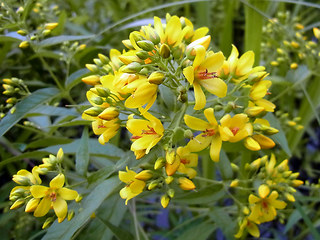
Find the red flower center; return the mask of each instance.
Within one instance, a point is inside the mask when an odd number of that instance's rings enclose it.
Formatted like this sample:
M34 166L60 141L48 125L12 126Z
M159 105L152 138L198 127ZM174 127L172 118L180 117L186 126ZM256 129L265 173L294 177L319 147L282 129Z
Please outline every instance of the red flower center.
M180 162L183 164L189 164L191 162L189 160L185 159L180 159Z
M211 136L215 135L215 130L213 129L207 129L204 131L204 135L203 133L202 137Z
M207 68L205 71L199 72L198 73L198 78L201 79L209 79L217 77L216 74L216 72L208 72Z
M55 192L51 192L49 196L50 197L52 202L55 202L56 200L57 195L56 194Z
M131 139L132 140L138 139L142 137L142 135L157 135L156 131L151 127L150 126L146 126L148 127L148 130L145 130L143 129L140 136L132 136Z
M234 136L236 135L240 128L238 127L234 127L231 129L231 133L232 132Z

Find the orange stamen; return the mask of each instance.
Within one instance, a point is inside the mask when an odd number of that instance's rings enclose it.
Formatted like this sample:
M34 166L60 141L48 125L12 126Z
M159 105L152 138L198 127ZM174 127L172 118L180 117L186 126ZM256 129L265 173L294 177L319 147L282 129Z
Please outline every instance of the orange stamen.
M191 162L189 160L185 159L180 159L180 162L183 164L189 164Z
M201 136L203 137L211 136L215 135L215 130L213 129L207 129L203 132L206 133Z
M202 72L198 72L198 78L201 79L209 79L217 77L216 74L216 72L208 72L207 68L206 70Z
M234 136L236 135L240 128L238 127L233 127L231 130Z
M52 202L55 202L56 200L56 193L55 192L51 192L49 196L50 197Z

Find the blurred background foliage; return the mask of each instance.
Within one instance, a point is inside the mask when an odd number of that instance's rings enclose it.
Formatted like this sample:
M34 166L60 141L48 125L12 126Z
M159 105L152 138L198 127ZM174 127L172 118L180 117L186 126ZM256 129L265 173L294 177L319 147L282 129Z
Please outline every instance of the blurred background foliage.
M1 183L0 200L1 215L0 219L1 239L132 239L137 228L141 239L233 239L234 226L225 209L231 210L228 202L220 203L221 208L202 208L200 203L214 203L220 199L219 191L207 189L203 193L195 194L176 200L177 204L163 211L155 200L158 196L152 196L146 200L138 199L127 208L117 195L120 187L116 172L127 164L137 164L128 160L129 140L120 141L126 133L122 132L106 146L100 146L91 131L86 135L88 122L81 119L81 113L88 105L85 94L88 87L80 80L89 73L84 64L92 63L99 52L108 55L111 48L124 49L121 40L128 38L129 32L149 23L153 23L153 16L164 18L166 13L188 17L197 27L208 26L213 40L213 50L222 50L227 57L231 50L231 44L235 44L241 53L248 50L255 50L257 64L264 65L273 82L271 99L277 106L276 114L281 119L279 127L284 131L288 139L287 153L291 158L290 162L292 170L300 172L301 179L307 182L301 189L293 210L287 210L287 221L262 224L261 235L264 239L317 239L319 235L320 215L319 205L320 127L319 106L320 102L319 53L320 48L319 39L315 38L311 28L320 26L320 1L284 0L235 0L191 1L99 0L55 0L3 0L0 5L0 75L2 79L15 78L20 80L11 95L11 101L7 101L9 95L1 94L0 99L0 111L2 119L0 123L0 179ZM10 177L22 168L29 169L50 153L55 154L62 145L65 152L69 178L74 182L85 182L77 189L87 197L77 208L80 213L75 221L61 224L54 223L48 230L41 230L41 222L22 210L9 211L10 203L7 196L14 185ZM58 27L46 32L45 23L58 22ZM88 165L84 173L77 165L80 158ZM83 158L80 146L88 146ZM23 30L24 34L18 34L17 30ZM28 46L20 46L25 40ZM96 215L89 219L93 211Z

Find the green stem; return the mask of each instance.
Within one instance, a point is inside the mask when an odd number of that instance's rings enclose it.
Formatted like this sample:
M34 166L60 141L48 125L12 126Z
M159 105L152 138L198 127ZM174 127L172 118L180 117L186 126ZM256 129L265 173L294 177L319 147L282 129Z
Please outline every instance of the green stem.
M52 71L50 67L47 63L42 56L39 56L39 60L40 59L42 63L45 67L49 73L52 78L55 82L58 88L63 91L64 89L59 80Z

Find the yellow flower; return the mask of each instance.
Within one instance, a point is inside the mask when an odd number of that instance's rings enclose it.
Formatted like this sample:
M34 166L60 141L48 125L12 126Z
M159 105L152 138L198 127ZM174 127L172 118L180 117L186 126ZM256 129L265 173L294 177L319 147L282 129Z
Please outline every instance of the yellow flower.
M131 146L131 150L135 152L137 158L137 153L142 154L148 154L151 148L155 146L159 142L163 136L164 129L161 121L146 111L143 115L147 120L141 119L134 119L133 116L129 116L126 127L133 135L131 139L133 142Z
M210 156L213 161L218 162L219 160L220 152L222 144L222 140L219 133L219 127L215 117L213 108L209 108L204 110L204 114L208 122L189 115L185 115L184 118L186 125L192 129L203 132L195 137L196 138L191 139L187 145L187 148L192 152L198 152L204 149L210 145Z
M163 26L160 18L156 17L154 17L154 27L161 40L161 43L166 43L169 45L176 46L180 44L184 36L182 32L182 28L181 23L179 17L175 16L171 16L167 13L167 22L165 28Z
M249 108L253 108L256 106L263 108L259 113L263 111L274 112L274 110L276 106L271 102L265 99L262 99L266 96L264 95L270 94L268 91L269 87L271 86L272 82L268 80L262 80L257 82L252 86L252 87L249 95L251 99L251 101L249 101Z
M174 175L173 174L177 171L186 174L191 179L195 177L197 173L192 167L196 167L198 163L198 155L193 153L190 153L189 149L186 147L179 147L174 155L174 161L170 164L167 160L165 168L168 176Z
M157 95L158 85L154 84L150 84L149 82L145 82L137 87L137 88L134 92L125 102L125 106L129 108L139 108L146 104L147 104L145 108L142 112L143 113L149 110L155 101L157 97Z
M254 222L258 224L265 222L271 221L275 218L277 214L276 209L283 209L286 207L286 203L280 200L277 200L278 196L278 192L273 190L269 196L270 191L269 187L266 185L261 185L258 190L259 196L259 197L256 196L252 194L250 194L249 198L249 202L252 206L251 207L251 213L248 217L249 220Z
M223 141L236 142L237 142L245 138L250 135L252 135L253 129L252 125L253 124L249 123L249 119L246 114L236 114L236 115L232 117L228 114L227 113L220 121L221 124L220 129L220 134Z
M133 171L128 169L128 167L126 167L126 171L128 172L120 171L119 172L119 179L123 182L127 184L125 187L120 190L120 195L122 199L126 199L125 204L127 205L128 200L129 200L135 197L141 193L146 185L147 184L143 181L135 178L137 174Z
M189 66L182 71L184 75L188 81L194 88L195 100L195 104L194 109L197 110L204 108L206 102L206 98L201 86L211 93L221 98L226 96L227 90L227 86L225 82L219 78L217 78L216 73L222 65L224 61L224 57L222 52L215 53L211 52L206 55L206 48L200 45L194 47L196 55L192 66Z
M243 234L243 231L246 230L253 236L257 238L260 236L260 232L258 227L254 222L249 220L248 217L246 217L242 220L238 233L234 235L237 238L241 238Z
M108 121L100 119L98 119L92 122L92 127L93 131L96 135L100 135L99 139L98 139L100 144L104 145L107 142L113 137L117 134L117 132L120 127L118 118L116 118Z
M252 73L264 70L264 67L259 66L254 68L252 68L252 67L254 63L254 52L252 51L248 51L245 53L239 58L238 59L239 53L237 49L233 44L232 46L232 51L228 59L224 63L221 69L217 74L219 77L226 78L230 75L232 76L232 80L237 83L238 83L245 79Z
M65 177L62 173L53 178L50 182L50 187L39 185L34 185L29 188L33 197L37 199L42 198L40 202L34 211L34 217L41 217L47 214L51 207L52 207L55 213L58 218L59 223L63 221L67 214L68 210L66 200L74 200L79 194L74 190L69 189L63 187L65 181Z
M196 188L196 187L193 182L189 179L184 177L180 177L178 180L179 184L179 187L184 190L192 190Z
M189 19L184 17L180 17L180 21L186 25L184 28L184 29L187 28L186 33L184 36L185 39L191 39L191 42L193 42L205 36L209 31L210 30L206 27L202 27L195 30L194 31L194 27L192 23Z

